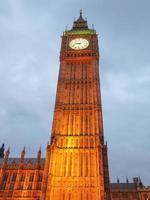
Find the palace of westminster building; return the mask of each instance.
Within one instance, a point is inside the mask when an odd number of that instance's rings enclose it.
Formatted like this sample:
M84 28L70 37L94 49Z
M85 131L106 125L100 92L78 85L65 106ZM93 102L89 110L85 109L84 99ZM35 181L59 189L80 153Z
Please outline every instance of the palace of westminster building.
M47 146L45 158L41 158L41 149L38 150L36 158L26 158L26 153L24 148L19 158L10 157L10 150L4 151L4 144L0 149L0 200L150 200L150 186L145 187L139 177L134 177L132 183L127 179L123 184L118 179L116 183L110 183L107 150L107 145L104 141L101 96L101 91L99 73L99 55L98 38L95 30L88 28L87 20L82 17L81 11L79 18L74 21L72 29L63 32L60 55L60 66L56 97L51 136L51 140Z

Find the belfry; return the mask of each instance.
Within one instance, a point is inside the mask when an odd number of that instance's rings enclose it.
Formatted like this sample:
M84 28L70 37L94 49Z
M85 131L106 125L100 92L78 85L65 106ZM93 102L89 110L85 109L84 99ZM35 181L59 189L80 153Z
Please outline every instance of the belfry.
M43 178L42 197L43 200L110 200L110 189L108 163L107 152L107 146L104 142L102 111L99 71L99 55L98 38L95 30L88 28L87 20L84 19L80 11L80 17L74 22L71 30L67 30L63 33L61 46L60 59L60 66L57 90L51 138L50 145L48 144Z

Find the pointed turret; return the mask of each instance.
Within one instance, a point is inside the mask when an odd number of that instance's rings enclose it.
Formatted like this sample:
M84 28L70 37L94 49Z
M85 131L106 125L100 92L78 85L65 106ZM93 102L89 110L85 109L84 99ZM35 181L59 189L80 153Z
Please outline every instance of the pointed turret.
M9 158L10 152L10 147L9 147L6 152L4 156L4 169L6 166Z
M80 15L78 19L74 21L73 25L73 29L88 29L87 19L86 21L83 17L82 10L80 10Z
M10 147L9 147L6 152L4 158L4 160L8 160L10 152Z
M119 177L117 177L117 182L119 185L120 182Z
M4 142L0 148L0 158L4 158L4 154L5 148Z
M80 15L77 21L84 21L82 14L83 14L82 10L80 10Z
M140 177L139 178L139 187L142 188L143 188L143 184Z
M37 167L41 166L40 165L41 157L41 147L40 147L37 153Z
M126 183L129 183L129 180L127 176L126 179Z
M41 157L41 147L40 147L37 153L37 159L38 161Z
M21 153L21 157L20 160L21 158L21 163L25 162L24 161L25 155L26 154L25 147L24 147Z

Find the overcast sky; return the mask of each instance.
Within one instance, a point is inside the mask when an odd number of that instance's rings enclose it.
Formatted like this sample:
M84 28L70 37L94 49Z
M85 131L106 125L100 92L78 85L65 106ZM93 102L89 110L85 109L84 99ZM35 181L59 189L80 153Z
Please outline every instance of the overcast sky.
M11 150L11 156L19 156L22 148L26 145L27 156L35 156L39 147L42 146L43 156L45 155L45 148L50 135L59 65L60 37L66 26L71 27L74 18L78 18L80 9L83 8L84 16L88 18L89 26L94 24L99 36L99 40L101 56L100 64L101 70L101 83L105 137L108 142L109 152L109 161L111 180L114 181L118 175L123 182L127 175L131 181L132 176L140 176L145 184L150 184L150 81L150 0L144 0L61 0L0 0L0 142L6 142L6 147L10 146Z

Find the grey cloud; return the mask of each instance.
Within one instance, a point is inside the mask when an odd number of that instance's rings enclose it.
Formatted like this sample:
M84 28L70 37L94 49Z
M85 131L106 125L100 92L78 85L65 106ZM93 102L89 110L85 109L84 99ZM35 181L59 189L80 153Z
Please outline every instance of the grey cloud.
M11 146L11 155L18 156L23 146L26 145L28 156L35 156L36 151L41 144L44 156L46 143L49 139L54 107L55 95L59 63L60 37L66 26L71 27L74 18L78 17L79 10L82 8L85 16L88 17L89 26L94 22L99 38L101 57L100 67L104 122L105 139L108 140L109 148L110 169L112 180L119 176L122 180L127 176L131 177L139 174L146 184L149 184L150 176L149 177L150 159L149 149L150 143L149 123L150 119L150 94L149 90L150 84L150 59L149 55L150 49L149 45L150 41L149 37L150 33L149 21L150 15L149 10L150 4L149 0L140 1L134 0L128 0L124 1L116 0L111 0L107 1L99 0L88 1L70 0L57 1L40 0L36 1L32 0L21 1L15 0L1 0L0 5L0 89L1 93L0 98L0 133L1 143L4 139L6 144Z

